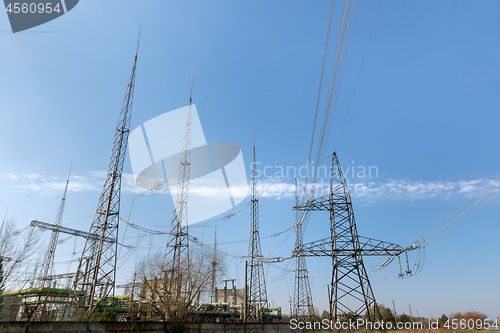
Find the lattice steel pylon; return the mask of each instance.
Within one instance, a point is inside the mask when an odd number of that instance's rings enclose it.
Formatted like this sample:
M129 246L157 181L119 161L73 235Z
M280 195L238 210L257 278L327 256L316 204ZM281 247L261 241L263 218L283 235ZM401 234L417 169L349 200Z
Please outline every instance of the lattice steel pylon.
M259 229L259 206L258 199L257 176L257 168L255 146L255 140L254 138L253 155L252 177L251 196L251 225L248 255L249 259L247 275L248 275L248 298L247 302L249 310L248 320L252 321L253 320L262 321L262 310L267 307L267 295L266 288L263 265L261 260L262 256Z
M305 257L301 255L295 256L296 264L295 271L294 290L293 311L292 315L295 319L302 320L314 317L314 310L311 291ZM296 236L295 249L301 249L303 245L303 230L302 225L299 221L300 217L300 213L297 209L296 214L296 222L295 226ZM295 179L295 202L297 207L299 205L299 201L297 179Z
M300 248L294 250L294 256L328 256L332 258L332 277L329 294L330 316L332 321L353 319L366 315L370 318L379 315L374 296L363 261L363 255L376 256L397 256L407 250L398 245L370 238L359 236L354 217L350 193L339 162L334 151L332 158L332 168L329 194L294 207L298 210L317 211L328 211L330 216L330 237L317 241L305 244Z
M376 302L361 255L360 249L361 249L350 196L349 190L339 162L335 153L333 153L329 201L330 207L330 228L332 249L336 249L341 248L342 243L352 247L353 251L351 253L343 254L335 253L332 258L333 268L330 295L330 314L335 322L339 317L351 315L358 316L363 315L366 311L370 317L372 309L376 309ZM353 300L359 300L363 300L356 305L350 304Z
M59 236L59 229L54 229L51 234L48 248L43 261L39 277L39 286L43 288L44 287L49 286L51 281L48 277L54 274L54 260L56 248L58 242ZM55 221L54 226L59 227L61 226L65 205L66 196L70 178L71 170L71 166L70 169L64 191L56 217Z
M215 303L217 299L215 289L216 280L217 262L217 244L216 231L215 229L214 238L214 250L212 263L212 273L211 271L212 277L211 286L210 297L210 301L211 303Z
M78 308L84 307L90 314L99 306L110 304L110 300L114 298L117 254L117 246L122 172L124 163L129 133L135 84L137 57L139 45L138 41L136 53L125 96L116 128L108 170L104 184L87 238L80 258L79 263L72 286L70 294L76 301L76 305L72 310L72 317ZM89 236L98 234L100 239ZM77 295L84 295L83 298ZM106 240L112 239L112 242Z
M51 287L51 282L57 276L54 276L54 259L59 237L59 228L61 227L65 204L66 197L71 171L71 166L63 194L56 217L53 230L52 231L48 247L43 259L37 283L38 288ZM36 306L31 316L31 320L40 320L44 315L47 309L47 304L50 292L47 289L45 295L39 295Z
M188 192L190 175L191 159L191 112L193 84L192 83L188 112L186 120L182 154L178 171L178 178L175 208L172 219L169 237L166 248L164 260L164 267L166 271L170 273L169 283L169 292L174 295L176 300L181 300L182 294L182 284L183 268L189 275L189 248L188 225Z

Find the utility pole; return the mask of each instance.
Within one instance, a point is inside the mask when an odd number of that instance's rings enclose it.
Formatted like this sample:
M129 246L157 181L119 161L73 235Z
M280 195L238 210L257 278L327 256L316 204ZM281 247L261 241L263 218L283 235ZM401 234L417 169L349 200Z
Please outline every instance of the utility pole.
M136 272L134 272L134 276L132 285L131 294L131 298L129 306L129 311L130 313L133 309L134 295L134 291L136 280Z
M396 324L398 322L397 319L397 315L396 311L395 304L394 300L392 300L394 313L395 320Z
M88 316L110 298L114 298L115 288L118 231L121 189L121 180L128 140L135 85L137 56L140 38L140 33L133 65L115 133L108 170L95 213L88 235L101 235L99 240L87 237L79 262L69 297L73 297L77 304L73 309L72 318L78 308L83 307L88 311ZM106 242L105 239L114 239L114 242Z
M259 206L258 199L257 176L257 168L255 146L255 133L254 135L253 157L252 176L251 199L251 225L249 246L248 255L250 262L248 265L249 277L249 298L250 312L249 317L253 320L262 320L260 311L267 307L267 296L263 265L261 260L262 255L259 231Z

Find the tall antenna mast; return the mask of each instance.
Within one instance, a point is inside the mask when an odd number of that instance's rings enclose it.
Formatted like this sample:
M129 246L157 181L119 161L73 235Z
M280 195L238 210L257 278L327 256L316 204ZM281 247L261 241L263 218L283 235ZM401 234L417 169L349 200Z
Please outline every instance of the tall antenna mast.
M214 240L214 251L212 265L212 276L211 295L211 303L215 303L217 300L217 296L215 292L216 275L217 257L217 244L216 231L215 229Z
M83 249L70 293L70 297L76 297L78 293L85 296L77 300L77 306L72 310L76 311L80 307L85 307L90 314L109 297L114 297L115 287L117 252L117 247L121 186L121 178L125 157L129 133L135 84L137 57L140 39L140 31L139 33L136 54L115 133L108 170L90 230ZM90 237L95 234L100 235L98 239ZM113 238L114 242L105 241Z
M42 265L38 279L37 286L41 288L51 287L51 283L54 278L54 260L56 248L58 241L64 210L67 191L71 174L72 164L71 165L64 191L52 231L48 247ZM49 301L48 290L45 296L39 295L35 309L31 316L31 320L41 319L46 312L47 302Z
M194 80L193 75L187 118L185 128L183 151L178 172L178 178L175 208L171 225L171 230L169 238L166 249L164 263L166 262L165 268L170 272L170 292L176 295L176 300L181 300L182 288L182 266L185 261L189 267L189 250L188 227L188 191L190 175L191 143L191 114L192 96ZM171 282L176 282L175 287ZM189 268L186 273L189 274Z
M263 265L261 260L262 255L259 231L259 214L256 161L255 138L255 128L254 130L253 160L252 173L251 202L251 225L248 258L249 256L248 273L249 279L248 288L249 318L256 320L261 320L261 314L263 309L267 307L267 295L265 282Z
M72 166L72 163L70 169L64 191L55 221L55 228L52 232L48 248L44 258L39 279L40 283L40 287L50 286L50 281L48 277L54 274L54 258L59 236L59 231L58 227L62 226L62 221L65 205L66 196L70 178Z

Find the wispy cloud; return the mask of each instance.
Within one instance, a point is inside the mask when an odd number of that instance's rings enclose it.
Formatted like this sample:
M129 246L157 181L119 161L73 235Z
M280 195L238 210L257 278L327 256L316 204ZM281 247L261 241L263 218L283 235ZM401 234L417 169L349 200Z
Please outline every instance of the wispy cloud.
M460 197L470 197L476 194L489 184L493 180L484 178L468 180L446 181L431 181L407 179L394 179L372 178L365 181L356 179L348 183L352 197L369 204L386 200L399 200L412 201L438 198L442 199ZM31 174L4 174L0 176L0 181L4 187L24 192L29 192L45 196L60 195L64 189L66 181L66 176ZM295 184L284 178L267 178L259 180L258 187L259 197L279 200L294 198L295 194ZM86 174L80 175L72 175L70 181L69 192L100 192L106 176L105 171L91 171ZM213 182L197 179L190 182L189 189L190 195L211 198L216 198L227 195L228 189L224 183ZM147 190L136 186L133 174L123 173L122 178L122 192L129 194L141 194ZM250 189L247 184L230 188L232 196L239 199L247 197ZM327 195L329 190L329 181L316 183L316 189L317 196ZM164 188L159 193L169 193L168 188ZM302 187L299 183L300 194L302 194Z
M4 174L0 176L0 181L5 184L8 188L25 192L29 192L49 196L56 194L61 194L64 190L67 178L54 175L28 174L19 175L13 174ZM82 192L95 191L99 189L95 180L90 176L71 176L70 181L71 185L67 190L71 192Z
M352 191L353 196L369 202L375 202L381 200L411 200L409 201L432 199L437 197L444 198L454 196L458 194L463 193L462 189L466 186L461 183L470 183L461 181L426 181L407 179L391 180L362 182L353 184L354 191ZM482 179L470 181L478 184L485 184L483 187L487 185L488 181Z

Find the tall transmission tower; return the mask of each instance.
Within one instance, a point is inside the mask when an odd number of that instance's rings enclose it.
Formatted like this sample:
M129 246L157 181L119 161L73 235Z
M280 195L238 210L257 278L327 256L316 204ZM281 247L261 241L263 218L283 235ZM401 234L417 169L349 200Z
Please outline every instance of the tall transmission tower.
M48 247L43 260L37 284L41 288L50 287L52 280L57 279L58 276L54 276L54 259L59 237L59 232L61 227L64 210L67 191L71 172L71 166L70 169L64 191L52 231ZM45 313L47 308L47 303L50 291L47 290L45 295L39 295L37 302L34 308L35 309L31 315L31 320L40 320Z
M332 157L332 166L330 188L330 194L296 206L296 210L319 211L328 211L330 218L330 237L302 245L302 247L294 250L294 256L327 256L332 258L332 278L329 292L330 316L332 321L353 319L368 314L368 318L379 314L375 299L363 261L363 256L398 256L408 250L396 244L365 237L358 235L349 190L335 151Z
M59 231L58 227L61 227L65 204L66 196L70 178L71 170L71 166L70 169L64 191L56 217L54 226L56 227L52 232L47 251L44 258L39 278L40 287L45 287L50 285L51 279L48 277L54 274L54 260L56 248L58 242L59 236Z
M76 299L78 294L86 296L77 299L77 305L73 311L80 307L85 307L90 314L109 297L114 297L116 271L118 230L121 187L121 178L125 157L129 133L135 84L137 59L140 37L140 33L135 57L129 81L116 128L108 170L96 210L84 248L81 255L73 283L70 295ZM90 236L98 234L100 238L96 239Z
M305 319L314 317L314 309L312 299L310 286L306 264L305 257L301 255L295 257L296 261L293 308L293 317L297 319ZM298 253L303 245L303 232L302 223L299 223L300 213L297 209L296 214L296 239L295 248ZM299 198L297 180L295 178L295 203L297 207L299 204Z
M170 292L176 295L176 301L181 299L183 269L189 274L189 249L188 226L188 191L190 175L191 145L191 112L193 84L192 82L188 112L186 120L182 154L179 167L175 209L173 215L170 232L164 259L164 266L170 274Z
M330 228L332 249L337 249L347 246L352 247L353 251L349 253L341 254L337 254L332 257L332 262L333 268L330 295L330 312L335 321L341 316L352 312L357 315L362 315L366 311L369 316L373 314L371 309L376 309L376 301L365 268L360 251L361 248L354 216L349 190L339 162L335 153L333 152L329 203L332 209L329 210L330 214ZM354 299L359 299L364 300L362 304L355 307L348 303Z
M247 275L249 276L248 289L248 296L249 316L250 320L261 320L261 310L267 307L267 296L263 265L261 260L262 256L259 229L259 206L258 199L257 176L255 144L255 139L254 137L252 176L251 199L251 225L248 255L249 259Z

